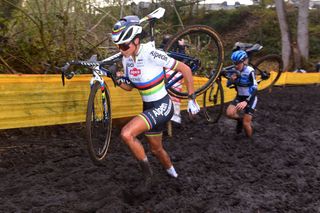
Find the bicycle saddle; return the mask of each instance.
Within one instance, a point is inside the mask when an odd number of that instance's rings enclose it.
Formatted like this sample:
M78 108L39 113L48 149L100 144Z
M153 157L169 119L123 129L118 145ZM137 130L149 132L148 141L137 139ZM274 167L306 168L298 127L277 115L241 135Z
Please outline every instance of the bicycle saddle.
M247 52L249 55L252 52L256 52L260 51L263 47L262 45L256 43L256 44L247 43L237 42L234 44L233 51L239 50L243 50Z

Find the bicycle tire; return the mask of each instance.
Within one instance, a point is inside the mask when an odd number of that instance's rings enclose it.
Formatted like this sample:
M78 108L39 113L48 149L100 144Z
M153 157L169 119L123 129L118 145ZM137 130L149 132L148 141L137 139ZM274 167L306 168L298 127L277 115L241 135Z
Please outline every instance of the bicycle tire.
M255 72L257 81L265 82L262 89L260 86L259 90L264 90L272 87L277 81L280 77L283 71L283 62L281 56L274 54L269 54L257 59L256 61L252 63L256 73ZM261 73L262 75L261 70L266 72L269 76L268 79L264 80L262 78ZM270 76L270 72L272 71L276 72L275 76L271 76L271 79Z
M193 72L193 76L198 76L208 78L204 82L200 79L194 79L195 93L199 95L206 91L218 77L223 65L224 55L223 43L218 33L210 27L202 25L195 25L186 28L176 34L168 43L164 49L168 52L173 51L177 45L179 40L184 39L188 42L187 49L189 53L187 55L191 57L195 57L201 60L201 64L200 69L196 70L198 72ZM169 94L178 98L188 98L188 92L177 85L178 86L172 86L168 88ZM180 86L183 82L181 81Z
M99 165L103 165L103 161L106 157L110 142L112 125L110 101L110 97L109 90L106 84L102 86L99 82L95 82L91 89L88 101L87 107L86 122L87 144L88 153L90 157L94 164Z
M224 91L222 86L221 79L217 79L212 85L211 88L204 92L203 99L203 110L206 118L208 122L213 123L217 123L219 120L224 111ZM208 95L209 97L206 96Z

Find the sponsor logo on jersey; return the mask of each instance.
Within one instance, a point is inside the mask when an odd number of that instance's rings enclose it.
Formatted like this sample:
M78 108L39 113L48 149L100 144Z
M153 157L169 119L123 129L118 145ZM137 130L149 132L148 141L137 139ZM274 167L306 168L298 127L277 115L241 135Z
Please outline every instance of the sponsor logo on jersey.
M155 58L153 59L158 58L162 60L167 61L167 56L159 53L160 52L152 51L150 54Z
M137 61L137 66L140 67L144 67L144 62L142 61Z
M137 76L141 74L141 70L134 67L134 68L129 71L130 75L132 75L136 77Z
M127 67L134 67L134 63L127 63Z
M164 103L162 103L159 107L153 110L153 113L155 116L156 117L160 116L158 115L163 116L164 114L168 114L164 111L166 111L168 107L168 104Z

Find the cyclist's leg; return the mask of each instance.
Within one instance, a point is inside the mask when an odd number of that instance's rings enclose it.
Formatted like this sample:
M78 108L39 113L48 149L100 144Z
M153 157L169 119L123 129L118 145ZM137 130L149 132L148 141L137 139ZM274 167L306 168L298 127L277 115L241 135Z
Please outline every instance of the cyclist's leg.
M162 132L159 132L155 134L149 134L151 133L146 134L149 144L151 148L152 153L155 155L166 170L169 175L176 178L178 175L176 172L175 168L174 168L172 163L168 154L163 147L162 142Z
M169 169L172 165L170 158L166 151L164 149L162 143L162 133L153 134L149 133L145 135L149 143L151 150L152 153L158 158L160 162L164 167L165 169Z
M152 153L158 158L160 162L171 176L178 177L172 165L170 158L168 154L164 149L162 143L162 132L165 127L167 122L172 118L174 112L173 103L168 95L159 101L154 102L152 108L149 108L148 104L144 105L146 109L143 113L146 117L146 119L150 121L152 128L144 134L148 140Z
M146 155L143 147L139 140L136 137L140 134L148 130L149 128L148 124L145 121L141 116L142 115L139 115L135 117L124 126L121 131L121 137L123 141L124 141L131 151L136 158L141 161L146 159Z
M123 127L121 131L121 136L122 140L126 143L131 151L138 161L139 166L142 172L144 181L139 184L133 191L134 194L137 195L144 193L150 189L152 182L152 170L149 163L143 147L139 140L137 138L138 135L150 129L149 125L146 122L142 114L140 114L132 119L132 120Z
M245 109L245 113L243 117L243 125L245 132L247 136L247 137L251 138L253 134L252 120L253 114L254 114L257 103L258 98L256 96L250 100L246 108Z
M241 116L239 114L239 110L236 109L236 105L242 101L242 99L241 98L237 96L231 103L228 107L226 111L226 116L237 121L236 129L236 133L238 134L242 132L243 126L243 120Z
M248 114L244 114L243 119L243 127L245 131L247 137L251 138L253 133L253 129L251 124L252 122L252 115Z
M233 119L237 119L239 116L236 109L235 105L231 104L227 107L226 114L226 116L229 118Z
M237 98L233 100L228 107L226 111L226 115L227 117L235 120L239 120L240 118L239 113L238 115L238 110L236 108L237 103L239 103L239 101Z

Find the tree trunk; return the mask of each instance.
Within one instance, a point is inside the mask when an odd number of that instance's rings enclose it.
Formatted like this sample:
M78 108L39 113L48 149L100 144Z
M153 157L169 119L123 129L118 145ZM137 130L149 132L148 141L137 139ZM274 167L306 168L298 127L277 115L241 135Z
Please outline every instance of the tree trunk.
M309 5L309 0L300 0L299 7L298 19L297 34L297 45L302 58L302 61L307 61L309 57L309 42L308 25L308 21L309 9L308 11Z
M284 6L284 1L282 0L275 0L276 10L279 22L280 29L281 31L282 51L282 57L284 65L284 69L287 70L289 69L290 64L291 50L290 33L286 16L286 12Z

